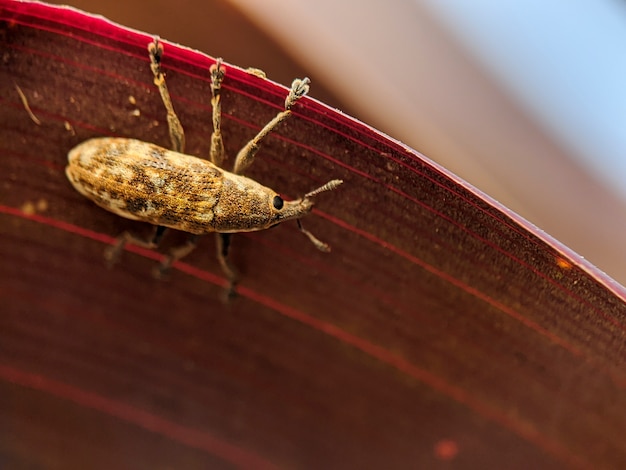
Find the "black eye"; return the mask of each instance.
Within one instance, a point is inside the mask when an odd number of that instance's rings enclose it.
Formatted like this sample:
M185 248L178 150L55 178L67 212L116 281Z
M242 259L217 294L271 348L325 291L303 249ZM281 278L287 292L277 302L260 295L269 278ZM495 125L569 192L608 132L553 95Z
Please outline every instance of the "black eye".
M283 208L284 203L283 199L279 196L275 196L273 200L273 205L275 209L279 210Z

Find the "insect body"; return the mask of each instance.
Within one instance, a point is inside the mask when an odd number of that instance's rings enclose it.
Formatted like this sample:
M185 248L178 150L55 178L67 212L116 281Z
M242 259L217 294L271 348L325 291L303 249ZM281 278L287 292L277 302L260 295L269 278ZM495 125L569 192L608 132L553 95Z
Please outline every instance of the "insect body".
M96 138L82 143L69 152L69 163L66 172L70 181L79 192L100 206L121 216L200 235L212 232L229 233L253 231L267 229L281 222L302 217L312 210L313 203L309 196L293 201L285 201L274 191L249 178L226 171L206 160L164 149L154 144L126 138Z
M75 189L101 207L126 218L147 222L156 226L155 235L148 241L139 239L127 232L120 235L116 244L108 249L104 256L111 262L116 261L126 242L130 241L141 246L152 248L157 246L167 227L194 234L186 244L172 250L156 272L160 275L174 262L192 251L196 243L196 236L212 232L217 233L218 259L230 282L229 293L233 292L238 277L227 259L231 233L262 230L288 220L300 218L310 212L313 206L312 198L321 192L331 190L341 184L341 180L334 180L294 201L285 201L274 191L241 174L252 162L262 139L291 114L291 106L308 91L308 79L295 80L285 103L285 109L264 127L238 154L233 172L229 172L217 166L223 161L224 148L221 135L220 89L225 70L220 60L211 68L211 85L214 129L211 139L210 161L184 154L184 131L174 111L160 66L163 47L156 38L148 47L155 81L166 109L173 150L168 150L153 144L126 138L95 138L80 144L69 152L66 174ZM328 251L329 247L303 228L299 220L298 227L320 250Z

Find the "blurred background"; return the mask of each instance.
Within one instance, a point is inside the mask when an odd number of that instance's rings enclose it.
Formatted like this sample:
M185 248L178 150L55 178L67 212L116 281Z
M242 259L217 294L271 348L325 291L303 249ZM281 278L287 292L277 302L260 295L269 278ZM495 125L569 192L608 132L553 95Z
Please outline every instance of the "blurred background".
M145 0L117 1L71 0L70 5L199 50L241 66L261 68L273 80L289 85L294 77L308 75L313 79L312 96L369 124L412 147L519 214L583 256L621 283L626 285L626 253L621 244L626 228L626 83L626 3L616 0L596 0L592 2L517 0L502 2L483 0L317 0L313 2L301 0L176 0Z

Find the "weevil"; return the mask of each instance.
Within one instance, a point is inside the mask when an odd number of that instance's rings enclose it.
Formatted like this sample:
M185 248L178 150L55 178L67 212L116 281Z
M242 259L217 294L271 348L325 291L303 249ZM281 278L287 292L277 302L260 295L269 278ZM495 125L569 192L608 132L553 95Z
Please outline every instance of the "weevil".
M110 265L117 262L127 242L151 249L157 248L167 228L188 232L190 236L184 245L173 248L153 272L159 278L174 263L190 253L196 247L198 236L209 233L216 233L218 260L229 283L227 294L230 298L234 293L239 276L229 260L230 237L232 233L264 230L285 221L295 219L301 232L320 250L329 251L329 246L319 240L302 226L300 218L312 211L314 197L320 193L334 189L341 184L342 180L333 180L295 200L286 201L275 191L242 174L253 162L262 140L291 115L293 105L309 91L309 78L295 79L285 100L284 109L262 128L237 154L232 173L221 168L225 155L221 126L221 85L227 71L220 58L209 68L213 127L210 143L209 160L184 154L185 141L184 130L173 106L161 66L164 48L157 37L148 46L151 72L167 114L168 129L172 146L169 150L154 144L128 138L93 138L74 147L68 154L67 177L77 191L104 209L126 218L150 223L155 226L153 235L146 241L126 231L117 237L116 242L105 251L105 258Z

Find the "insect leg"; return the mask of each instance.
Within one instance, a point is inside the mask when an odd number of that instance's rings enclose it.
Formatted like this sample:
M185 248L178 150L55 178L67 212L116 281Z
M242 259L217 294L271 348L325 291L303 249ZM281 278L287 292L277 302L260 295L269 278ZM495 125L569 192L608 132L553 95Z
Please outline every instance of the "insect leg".
M165 76L161 69L161 59L163 55L163 46L156 36L153 41L148 46L149 55L151 63L150 67L154 76L154 83L158 88L162 100L167 112L167 119L169 132L172 145L172 150L182 153L184 153L185 140L183 128L174 110L168 89L165 80Z
M149 240L144 240L129 232L125 231L117 237L115 244L105 249L104 256L107 265L111 266L118 262L126 243L130 242L138 246L145 248L152 249L156 248L162 239L167 228L163 226L156 226L153 234Z
M229 260L229 251L232 233L216 233L217 256L221 267L229 282L226 293L226 298L227 300L235 296L235 288L238 281L238 276L236 271Z
M221 167L225 153L221 130L221 86L225 73L225 69L222 65L222 59L218 58L215 64L210 67L211 81L211 95L213 130L211 137L210 150L210 161L216 165Z
M303 96L308 92L310 80L306 78L294 80L288 95L285 101L285 110L280 112L260 130L258 134L243 147L239 152L236 158L233 172L236 174L241 174L251 165L258 150L261 141L276 128L279 124L290 116L292 106Z
M162 278L163 276L172 265L175 262L186 256L194 250L197 245L198 235L190 235L185 244L172 248L167 256L153 271L154 277L158 278Z

